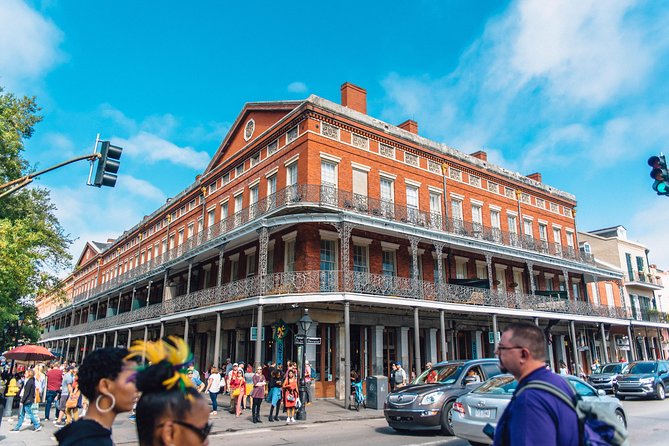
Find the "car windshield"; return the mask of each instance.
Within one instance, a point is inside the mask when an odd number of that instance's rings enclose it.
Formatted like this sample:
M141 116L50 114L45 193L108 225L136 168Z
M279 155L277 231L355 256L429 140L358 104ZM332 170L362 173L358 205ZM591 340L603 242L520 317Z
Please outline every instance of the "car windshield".
M514 377L510 375L502 375L491 378L476 389L471 393L484 394L493 394L512 395L518 384Z
M623 365L621 364L609 364L600 368L593 373L595 374L599 374L603 373L612 374L620 373L622 370Z
M426 370L414 380L414 384L434 383L451 384L455 383L460 375L463 368L462 364L446 364L441 366L435 366Z
M626 373L631 374L644 374L655 373L656 368L656 364L651 362L642 362L638 363L634 363L629 366Z

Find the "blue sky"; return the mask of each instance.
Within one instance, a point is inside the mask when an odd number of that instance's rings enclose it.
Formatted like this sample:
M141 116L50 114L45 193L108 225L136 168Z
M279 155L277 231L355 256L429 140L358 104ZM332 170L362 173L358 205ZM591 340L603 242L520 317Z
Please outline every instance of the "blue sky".
M524 174L541 171L544 182L578 196L578 229L587 230L620 224L627 227L630 238L648 244L651 261L669 269L669 240L663 228L669 217L669 199L653 194L646 158L669 147L669 32L669 5L663 1L527 1L303 2L256 2L234 6L228 2L120 1L1 0L0 5L0 85L10 92L37 96L44 118L27 144L27 159L43 167L91 150L97 132L125 148L119 180L115 189L85 187L89 167L84 162L42 177L38 183L51 189L63 227L78 239L71 250L76 258L86 240L114 238L191 183L207 164L245 102L305 98L311 93L338 102L340 85L347 80L368 90L368 114L395 124L411 118L419 122L419 134L469 153L485 148L492 162Z

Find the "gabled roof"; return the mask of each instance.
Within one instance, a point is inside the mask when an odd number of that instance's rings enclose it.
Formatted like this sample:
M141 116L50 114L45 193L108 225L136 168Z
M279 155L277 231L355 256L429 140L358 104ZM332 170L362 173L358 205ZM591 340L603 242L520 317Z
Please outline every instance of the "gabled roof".
M110 243L88 241L84 247L76 264L77 267L81 265L87 251L91 251L93 255L98 255L108 247L112 244Z

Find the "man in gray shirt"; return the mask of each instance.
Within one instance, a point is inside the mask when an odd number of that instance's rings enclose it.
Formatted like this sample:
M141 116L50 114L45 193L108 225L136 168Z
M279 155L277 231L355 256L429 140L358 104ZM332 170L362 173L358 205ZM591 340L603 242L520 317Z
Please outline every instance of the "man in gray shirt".
M55 423L56 426L64 426L62 419L65 414L66 404L70 392L71 392L74 381L74 369L75 368L71 367L66 368L66 372L63 376L60 399L59 400L59 405L60 413Z

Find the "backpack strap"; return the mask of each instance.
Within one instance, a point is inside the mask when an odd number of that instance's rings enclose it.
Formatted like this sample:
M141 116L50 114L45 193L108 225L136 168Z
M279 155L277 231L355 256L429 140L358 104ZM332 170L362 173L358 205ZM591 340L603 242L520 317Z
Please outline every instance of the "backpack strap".
M532 381L525 386L520 389L514 396L516 397L525 390L530 389L536 389L545 391L560 399L561 400L570 407L575 410L576 406L572 398L567 395L564 391L554 385L544 381L540 381Z

